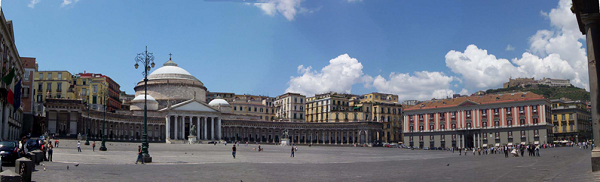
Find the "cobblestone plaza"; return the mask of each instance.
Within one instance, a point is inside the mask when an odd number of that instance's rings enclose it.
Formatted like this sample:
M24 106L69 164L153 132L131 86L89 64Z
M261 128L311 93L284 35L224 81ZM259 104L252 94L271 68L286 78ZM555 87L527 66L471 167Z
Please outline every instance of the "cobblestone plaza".
M214 145L205 144L197 145L173 144L151 144L150 149L154 162L146 165L134 165L138 143L107 143L108 152L92 152L91 146L82 146L83 152L77 152L76 141L61 140L60 148L56 148L54 154L54 162L44 162L46 169L39 165L33 175L33 181L218 181L387 181L501 181L592 181L600 179L592 174L590 168L590 151L577 148L564 148L542 149L540 157L515 157L506 158L501 154L474 156L470 153L466 156L446 151L431 151L390 148L377 148L317 146L300 146L295 158L290 158L290 147L270 145L262 145L264 152L253 151L256 145L239 145L236 160L231 157L231 143L226 146L222 144Z

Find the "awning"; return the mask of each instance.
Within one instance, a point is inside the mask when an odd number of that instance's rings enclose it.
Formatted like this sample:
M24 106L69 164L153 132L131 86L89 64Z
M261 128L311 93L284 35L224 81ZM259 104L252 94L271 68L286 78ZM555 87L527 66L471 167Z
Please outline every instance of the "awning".
M484 148L488 146L487 144L483 144L483 146Z
M508 146L512 146L514 144L512 143L508 143Z
M498 143L496 143L495 146L498 147L501 145Z
M361 107L362 106L357 106L352 109L360 109Z
M521 145L525 145L526 143L525 142L521 142Z
M534 144L537 145L539 144L539 141L535 141Z

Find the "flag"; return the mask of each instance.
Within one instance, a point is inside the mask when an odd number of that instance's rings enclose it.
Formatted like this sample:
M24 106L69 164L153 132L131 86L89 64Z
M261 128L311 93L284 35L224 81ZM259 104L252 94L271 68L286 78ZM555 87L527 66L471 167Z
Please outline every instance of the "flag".
M13 105L14 99L14 95L12 91L12 90L9 89L7 96L7 100L9 103L9 104Z
M17 111L20 106L21 102L21 80L19 80L14 87L15 89L14 98L13 109L14 107L13 113Z
M13 67L11 70L6 76L2 77L2 81L8 85L10 85L11 84L15 74L15 71Z

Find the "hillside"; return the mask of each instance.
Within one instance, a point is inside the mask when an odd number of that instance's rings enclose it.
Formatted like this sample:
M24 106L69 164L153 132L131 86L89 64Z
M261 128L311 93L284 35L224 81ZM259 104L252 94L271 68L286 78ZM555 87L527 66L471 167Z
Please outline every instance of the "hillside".
M495 89L490 89L485 92L488 94L496 94L505 93L518 92L529 91L538 94L542 95L547 98L552 99L567 98L572 100L576 100L589 101L590 99L590 93L584 89L572 86L568 87L551 87L544 85L531 85L524 88L518 87L503 88Z

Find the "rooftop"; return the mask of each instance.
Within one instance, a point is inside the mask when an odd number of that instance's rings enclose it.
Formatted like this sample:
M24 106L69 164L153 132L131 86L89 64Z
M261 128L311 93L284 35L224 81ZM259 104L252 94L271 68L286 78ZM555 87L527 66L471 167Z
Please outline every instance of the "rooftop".
M430 109L435 108L452 107L470 105L474 105L500 103L529 100L546 99L541 95L530 92L515 92L517 93L500 94L496 94L477 96L460 97L448 99L442 99L429 101L425 101L419 104L409 107L405 109L406 111L411 110Z

